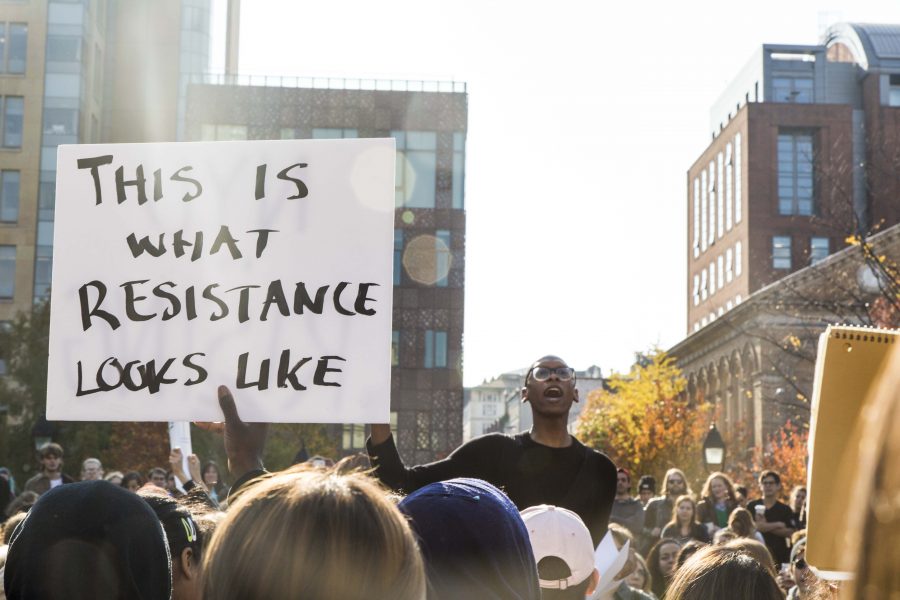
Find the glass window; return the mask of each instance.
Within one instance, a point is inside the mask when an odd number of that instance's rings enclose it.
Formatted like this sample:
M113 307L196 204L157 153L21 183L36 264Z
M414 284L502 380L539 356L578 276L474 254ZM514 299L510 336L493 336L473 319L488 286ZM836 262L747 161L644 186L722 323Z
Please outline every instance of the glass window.
M422 450L426 450L431 448L430 424L430 413L423 411L416 411L416 448Z
M720 254L717 258L717 288L721 290L724 286L725 281L724 280L725 276L724 269L724 257Z
M736 276L741 276L742 272L742 241L737 241L735 245L735 272Z
M483 405L483 416L492 417L497 415L497 408L496 404L492 403L487 403Z
M16 246L4 245L0 247L0 298L7 299L11 299L14 297L15 285L15 278Z
M13 74L24 74L26 70L27 42L27 24L21 23L11 23L9 27L6 72Z
M715 242L716 214L716 192L715 169L715 161L710 161L708 169L709 174L708 177L709 201L708 244L712 246Z
M77 129L79 113L77 109L45 107L43 118L43 133L46 135L60 135L73 136L77 135Z
M700 277L697 273L693 277L693 290L692 297L693 305L695 306L699 305L700 299Z
M742 219L742 148L741 133L736 133L734 141L734 175L735 179L734 192L734 199L735 205L734 212L735 224L740 223Z
M201 141L223 141L246 140L248 135L248 127L244 125L220 124L201 124Z
M448 287L449 274L452 263L452 253L450 248L451 242L451 235L449 230L437 230L435 236L435 275L436 279L435 286L440 287Z
M701 252L706 250L708 243L708 235L707 231L708 225L708 199L707 176L706 168L701 173L700 181L701 179Z
M726 282L729 283L733 280L734 275L733 266L733 251L731 247L726 250L725 261L725 274Z
M333 139L358 138L358 132L356 129L336 128L312 128L312 139Z
M436 133L417 131L400 132L395 131L390 134L396 139L397 155L395 205L416 208L435 208L436 160Z
M47 297L52 279L53 231L54 225L52 221L39 221L38 225L36 255L35 264L34 297L35 303Z
M774 236L772 239L772 265L774 269L791 269L791 238L787 236Z
M830 251L830 242L828 237L812 237L810 240L810 264L815 264L828 256Z
M4 170L0 172L0 222L10 222L14 223L18 220L20 193L20 172L16 170Z
M424 368L447 368L447 332L443 331L426 330L425 335L425 347Z
M700 279L701 277L700 286L700 292L701 300L706 300L708 296L708 282L707 278L708 274L707 270L704 268L700 273Z
M732 143L726 144L725 157L725 224L726 230L730 231L733 226L733 204L734 196L733 166Z
M391 366L399 366L400 337L400 332L396 330L392 331L391 352Z
M82 40L80 36L51 35L47 37L46 61L51 62L81 62Z
M717 197L717 235L720 239L725 233L725 218L724 202L725 194L723 188L724 157L722 151L717 154L717 186L718 190Z
M366 439L365 425L361 424L343 424L342 448L345 450L350 450L361 449L365 447L365 437Z
M889 97L888 102L889 106L900 106L900 75L896 74L889 75Z
M699 179L695 177L693 183L693 243L692 241L693 255L695 258L699 256L700 248L700 198Z
M709 265L709 292L711 296L717 291L716 284L716 263L712 261Z
M3 147L12 148L20 148L22 144L22 135L24 104L24 98L17 96L6 96L4 100L3 131Z
M464 207L464 181L465 159L465 134L460 132L454 132L453 137L452 194L452 208L462 210Z
M811 133L779 133L777 144L779 215L804 215L808 216L813 214L813 137Z
M2 70L2 59L5 55L7 44L7 26L5 22L0 22L0 70Z
M403 235L403 230L395 229L394 232L394 248L393 271L393 285L400 285L402 276L402 257L404 244Z
M45 79L45 97L79 99L81 94L81 75L68 73L47 73Z
M773 77L772 82L773 86L772 99L775 102L798 103L812 103L814 100L814 91L813 78L808 75L798 75L796 76L789 76Z

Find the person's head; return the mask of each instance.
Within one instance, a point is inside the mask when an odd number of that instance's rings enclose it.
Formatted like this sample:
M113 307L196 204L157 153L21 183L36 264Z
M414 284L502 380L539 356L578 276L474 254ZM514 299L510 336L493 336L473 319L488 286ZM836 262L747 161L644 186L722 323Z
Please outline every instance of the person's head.
M172 471L167 471L166 476L166 483L165 488L168 492L172 493L176 493L178 491L177 486L176 477Z
M20 522L26 518L28 512L18 512L7 519L2 525L2 545L8 545L12 536L12 534L15 528Z
M807 496L807 490L805 486L796 486L791 490L790 501L790 506L794 513L800 513Z
M399 509L410 518L412 527L419 539L427 574L429 600L457 598L482 598L495 597L537 600L540 596L537 569L527 530L517 509L505 495L492 485L480 480L460 478L426 485L400 501Z
M161 468L157 467L151 469L148 473L147 478L147 482L152 484L160 488L165 489L166 485L167 474L165 470Z
M718 545L722 545L727 543L730 541L739 537L738 534L729 528L723 528L716 531L713 535L713 544Z
M722 546L741 551L751 556L767 569L774 579L777 575L778 570L771 554L766 545L754 539L743 537L738 537Z
M680 549L681 545L677 540L669 538L663 538L652 547L647 556L647 562L649 571L653 581L653 591L658 597L662 597L667 587L668 583L676 567L677 555Z
M171 592L171 576L166 537L159 521L149 506L134 494L104 481L86 481L52 488L39 499L20 526L15 529L8 552L4 583L8 599L72 600L104 598L154 600L168 600Z
M710 546L697 551L676 573L666 594L666 600L706 600L714 598L727 598L735 600L783 600L784 596L773 576L751 556L746 553L727 546Z
M696 522L696 504L692 496L688 495L682 495L677 497L673 504L672 516L670 522L680 527L691 525Z
M632 556L635 561L635 569L626 577L625 582L632 588L647 592L651 591L652 587L652 579L645 559L638 553L632 550Z
M627 496L630 494L631 482L630 473L625 468L617 468L617 481L616 496Z
M746 486L740 485L735 485L734 488L735 496L735 500L738 505L745 509L749 501L749 492Z
M124 476L122 472L118 471L113 471L106 474L103 479L115 485L121 485Z
M203 556L201 580L205 600L222 600L258 598L396 598L400 600L420 600L425 595L425 577L422 561L412 532L405 518L389 500L386 492L376 481L361 473L342 474L336 470L312 469L302 464L268 477L242 490L217 528Z
M542 600L579 600L592 593L600 576L594 566L594 550L590 532L577 514L566 509L547 505L539 505L522 510L521 515L527 529L538 571Z
M39 452L39 457L43 472L46 474L58 474L61 470L63 462L64 453L62 448L59 444L51 442L42 446Z
M666 472L663 484L662 495L674 498L678 496L692 493L686 477L683 471L677 468L671 468Z
M747 509L738 507L729 515L728 524L728 528L734 532L738 537L752 537L756 530L753 517Z
M656 480L651 476L645 475L640 478L638 485L638 492L641 503L645 506L656 493Z
M715 472L709 475L702 489L701 496L716 503L723 503L735 500L735 493L733 484L731 480L726 474L719 472Z
M201 532L189 510L170 497L159 494L142 492L138 494L149 505L161 522L169 544L172 569L173 600L201 600L203 591L200 586L200 562L202 558L203 539Z
M771 470L765 470L760 474L759 479L760 488L762 496L767 499L776 499L779 497L781 490L781 479L779 474Z
M573 402L578 402L578 393L574 371L560 357L549 355L541 358L534 362L526 374L523 388L521 390L522 401L530 403L532 412L534 418L547 418L552 419L566 416Z
M212 461L208 461L203 465L201 473L204 484L211 488L217 488L221 483L220 471L216 463Z
M32 491L25 491L10 502L10 503L6 508L6 515L10 517L16 514L28 512L32 506L36 503L39 497L38 494Z
M102 465L99 459L93 458L88 458L83 461L81 471L81 480L88 481L103 479L103 472Z
M145 484L143 476L138 471L130 471L124 475L120 483L121 487L128 489L129 491L136 492Z
M675 567L676 571L692 556L699 550L707 546L709 544L693 539L685 543L680 549L676 558L676 565Z
M793 545L790 556L791 574L793 580L801 592L807 592L811 587L817 578L811 570L805 560L806 540L804 536Z

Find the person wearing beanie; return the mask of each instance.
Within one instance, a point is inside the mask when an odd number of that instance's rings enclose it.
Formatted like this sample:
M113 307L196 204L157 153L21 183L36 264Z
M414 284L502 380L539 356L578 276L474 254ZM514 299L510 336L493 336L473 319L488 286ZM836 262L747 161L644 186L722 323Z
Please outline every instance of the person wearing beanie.
M411 525L419 540L428 580L428 600L447 600L461 598L485 600L538 600L540 596L536 564L528 534L517 509L502 492L489 483L475 479L460 478L426 485L399 502L399 509L410 519Z
M140 497L106 481L85 481L53 488L40 498L14 532L10 542L4 576L4 586L8 600L93 600L98 598L120 600L167 600L171 597L172 583L168 543L161 524L151 508Z

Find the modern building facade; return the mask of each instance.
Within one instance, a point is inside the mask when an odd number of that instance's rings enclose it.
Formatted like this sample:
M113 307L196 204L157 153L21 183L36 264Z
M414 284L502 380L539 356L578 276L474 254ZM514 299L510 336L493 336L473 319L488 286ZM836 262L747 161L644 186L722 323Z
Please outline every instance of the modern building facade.
M391 402L392 420L400 453L410 463L427 462L448 454L462 442L461 416L463 408L462 355L465 247L464 173L467 120L467 97L463 83L392 82L347 80L319 81L289 78L206 77L188 86L185 133L187 140L205 140L394 137L396 142L393 354ZM348 424L338 433L343 453L350 454L364 450L365 424Z
M711 112L711 142L688 171L688 298L687 333L697 332L765 286L842 248L848 236L863 234L900 222L896 169L900 166L900 142L897 135L900 111L900 25L837 24L828 30L821 46L763 45L716 103Z

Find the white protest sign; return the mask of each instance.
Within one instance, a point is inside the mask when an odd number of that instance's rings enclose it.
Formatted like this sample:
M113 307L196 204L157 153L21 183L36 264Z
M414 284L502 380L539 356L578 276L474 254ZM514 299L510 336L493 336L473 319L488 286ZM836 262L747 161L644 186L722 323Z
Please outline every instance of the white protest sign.
M230 386L243 420L275 422L388 422L389 416L395 141L387 139L317 140L59 146L58 155L47 413L51 420L152 421L222 420L215 389L221 384Z

